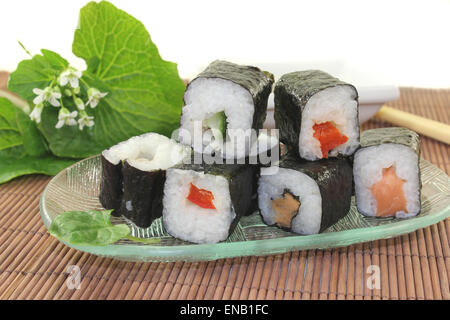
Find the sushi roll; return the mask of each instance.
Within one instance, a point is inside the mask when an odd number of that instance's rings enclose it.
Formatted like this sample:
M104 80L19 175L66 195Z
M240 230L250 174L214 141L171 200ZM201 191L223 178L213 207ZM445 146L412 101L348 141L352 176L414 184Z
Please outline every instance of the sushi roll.
M346 159L328 159L311 162L288 156L281 160L278 167L262 168L258 184L258 201L261 214L265 223L269 225L275 225L281 228L303 235L317 234L324 231L346 215L350 208L352 189L352 167Z
M420 156L420 140L418 134L406 128L393 127L363 131L361 135L361 148L355 153L353 169L357 210L365 216L406 218L418 215L421 209L420 194L421 187L419 162Z
M215 243L226 240L237 224L241 216L247 215L252 206L251 195L254 187L253 180L257 169L255 166L234 164L230 165L198 165L190 164L168 169L166 173L166 181L164 186L163 205L163 224L168 233L179 239L195 243Z
M295 153L304 159L312 161L330 157L345 156L351 156L359 146L358 92L354 86L341 81L324 72L317 70L308 70L285 74L276 82L274 91L275 109L274 115L276 126L280 131L280 141L284 143L290 151Z
M184 96L184 104L180 121L179 141L194 148L194 151L203 154L217 154L223 158L242 158L248 155L256 135L251 129L261 129L266 116L268 97L271 92L273 83L273 76L253 66L244 66L224 61L216 60L210 64L207 68L188 84Z
M149 227L156 218L161 217L162 211L161 201L166 169L190 159L192 149L156 133L148 133L139 136L133 137L102 152L102 170L99 199L103 207L107 209L114 209L113 214L117 216L122 215L130 220L137 226L143 228Z

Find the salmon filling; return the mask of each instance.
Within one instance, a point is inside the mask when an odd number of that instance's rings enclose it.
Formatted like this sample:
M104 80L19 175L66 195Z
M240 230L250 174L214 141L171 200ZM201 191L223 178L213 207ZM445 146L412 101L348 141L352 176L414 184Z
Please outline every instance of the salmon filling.
M213 193L207 190L197 188L194 184L190 183L190 191L188 196L187 199L191 202L197 205L202 208L209 209L216 209L212 201L214 197Z
M405 181L401 179L396 175L395 171L395 167L391 166L391 167L383 169L382 173L382 177L380 181L376 182L371 188L372 195L376 199L377 203L377 210L376 217L385 217L392 216L396 214L396 212L402 211L407 213L406 206L406 201L403 190L403 185Z
M272 200L272 207L276 213L275 220L276 224L280 227L291 228L291 223L293 218L297 215L300 205L300 201L290 193L286 191L283 195L283 197Z
M341 134L339 130L330 122L325 122L318 124L314 124L313 128L314 132L313 137L317 139L320 143L323 158L328 158L328 152L336 147L345 143L348 141L348 137Z

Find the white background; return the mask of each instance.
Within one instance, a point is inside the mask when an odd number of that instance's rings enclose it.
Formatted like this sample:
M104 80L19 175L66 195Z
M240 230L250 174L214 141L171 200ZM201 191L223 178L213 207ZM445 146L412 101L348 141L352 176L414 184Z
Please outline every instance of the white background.
M229 0L217 1L172 1L112 0L114 4L143 22L164 59L178 63L180 75L187 78L191 77L211 61L220 58L235 62L271 67L275 73L310 68L320 68L359 85L388 84L422 87L450 87L450 1L439 0L417 1L284 1L280 0L262 1ZM89 1L83 0L60 1L56 0L19 0L9 1L1 0L0 31L1 36L0 69L14 70L18 62L28 57L17 43L18 39L33 53L38 53L42 47L58 52L75 66L84 67L83 62L71 53L71 45L78 18L79 9Z

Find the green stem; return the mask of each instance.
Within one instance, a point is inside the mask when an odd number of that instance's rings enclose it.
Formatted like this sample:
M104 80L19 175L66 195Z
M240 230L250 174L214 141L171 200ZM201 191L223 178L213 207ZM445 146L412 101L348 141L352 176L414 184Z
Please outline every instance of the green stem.
M25 47L19 40L17 40L19 44L26 53L32 58L33 56Z
M83 78L84 77L79 78L79 81L83 83L88 89L89 87L89 86L87 82L83 79Z

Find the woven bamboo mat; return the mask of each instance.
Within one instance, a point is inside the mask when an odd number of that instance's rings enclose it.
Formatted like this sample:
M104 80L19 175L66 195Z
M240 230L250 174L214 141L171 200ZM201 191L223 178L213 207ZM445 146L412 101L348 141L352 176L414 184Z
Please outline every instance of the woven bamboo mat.
M450 277L450 219L412 233L388 240L380 240L337 249L300 251L271 256L235 258L208 262L188 263L131 263L98 257L68 248L49 235L41 221L39 213L39 196L50 178L36 175L17 179L0 187L0 299L450 299L449 281ZM403 88L401 92L401 98L390 106L450 124L450 90L438 90ZM422 156L450 174L449 146L423 136L422 141ZM81 268L81 286L79 290L69 289L67 268L72 264ZM373 271L366 272L369 265L379 265L381 278L379 289L369 289L366 284ZM363 126L362 130L389 125L371 120Z

